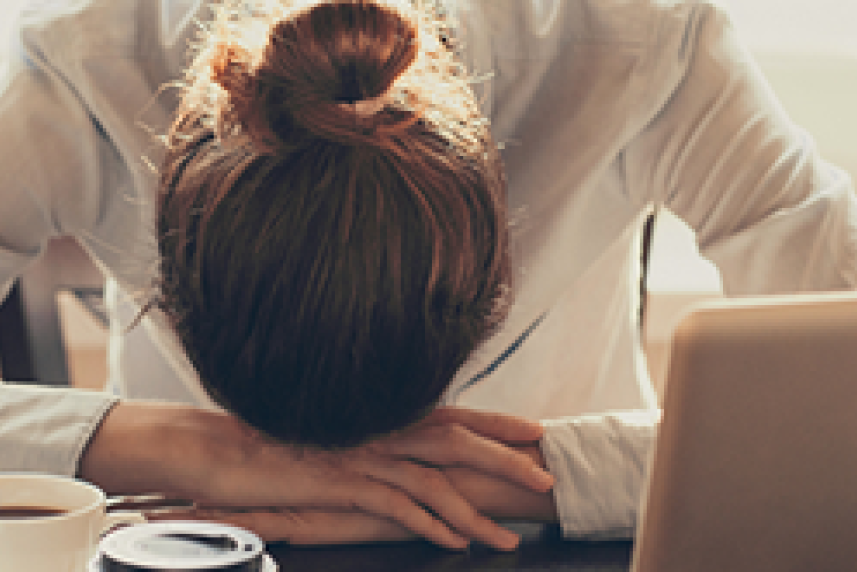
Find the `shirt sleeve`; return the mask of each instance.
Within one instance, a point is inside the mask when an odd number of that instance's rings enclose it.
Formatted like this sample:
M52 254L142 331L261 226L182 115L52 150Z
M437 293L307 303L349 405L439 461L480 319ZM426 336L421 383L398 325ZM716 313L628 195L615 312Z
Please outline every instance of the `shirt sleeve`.
M49 388L11 384L0 382L0 471L30 471L72 476L77 473L80 457L100 422L117 401L116 397L104 393L64 388Z
M43 250L51 236L84 234L95 225L102 208L102 192L105 187L105 157L109 146L97 121L85 104L78 90L63 72L63 57L70 58L69 54L57 55L44 39L52 35L42 29L34 14L30 14L31 22L20 14L6 43L0 49L0 206L0 294L5 296L11 283ZM74 45L70 41L68 51L74 53Z
M75 48L74 41L65 44L69 53L57 54L44 40L51 35L35 12L16 14L14 10L8 28L11 32L0 49L0 213L0 302L5 297L12 283L42 252L50 238L61 234L80 235L91 229L100 215L106 176L103 165L109 145L98 123L83 102L82 94L61 71L64 57L69 59ZM71 389L51 389L0 382L0 471L35 471L74 476L81 455L98 424L117 399L110 395Z
M548 469L555 478L554 496L564 536L582 538L631 538L636 528L639 507L653 450L660 415L658 411L639 410L543 421L545 428L541 447Z
M662 90L662 101L645 129L629 144L625 154L628 186L639 201L662 203L688 223L697 232L701 253L719 266L726 294L761 294L850 288L857 285L857 203L852 183L846 173L821 159L811 137L790 120L750 54L738 39L725 12L706 3L699 3L688 19L683 33L675 35L675 45L662 56L675 59L676 78L652 77L657 82L673 81L675 88Z

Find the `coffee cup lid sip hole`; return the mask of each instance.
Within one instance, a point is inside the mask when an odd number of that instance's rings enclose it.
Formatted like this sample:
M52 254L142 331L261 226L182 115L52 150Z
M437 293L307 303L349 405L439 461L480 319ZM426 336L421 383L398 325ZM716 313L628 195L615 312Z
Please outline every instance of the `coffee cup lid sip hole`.
M264 543L258 536L244 529L221 524L198 521L167 521L142 524L120 529L103 537L90 567L90 572L122 572L167 571L207 572L222 571L251 572L276 572L276 563L264 551Z

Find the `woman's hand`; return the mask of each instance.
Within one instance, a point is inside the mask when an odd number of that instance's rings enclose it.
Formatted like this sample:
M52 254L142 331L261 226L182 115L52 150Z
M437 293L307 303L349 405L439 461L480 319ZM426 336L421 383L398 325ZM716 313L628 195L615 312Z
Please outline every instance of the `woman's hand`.
M195 519L228 523L254 530L264 538L277 539L284 528L291 530L290 541L299 544L332 544L374 542L389 542L416 539L417 535L395 521L357 510L346 511L314 508L255 510L227 509L208 507L187 511L157 514L149 519ZM466 467L448 467L443 469L444 475L463 498L481 514L499 520L556 522L558 518L553 496L550 491L538 492L524 485ZM536 463L544 464L538 445L528 444L514 448L520 453L529 457Z
M478 512L451 484L440 468L468 467L481 474L489 474L532 491L547 491L553 480L528 457L502 443L532 443L542 435L540 425L511 417L443 407L408 429L348 451L332 452L274 444L231 415L175 405L126 402L118 404L107 416L82 457L79 475L103 487L109 493L136 494L158 491L170 497L190 499L197 504L196 517L228 521L255 530L268 540L284 540L298 543L351 542L379 537L365 526L370 519L387 535L393 530L425 538L451 549L463 549L473 538L499 549L514 549L518 538Z
M551 491L540 491L503 478L467 467L453 467L444 469L445 475L460 494L483 514L497 520L515 520L522 521L555 522L559 519L554 497ZM527 444L513 448L519 453L526 456L539 466L546 467L541 450L537 444Z

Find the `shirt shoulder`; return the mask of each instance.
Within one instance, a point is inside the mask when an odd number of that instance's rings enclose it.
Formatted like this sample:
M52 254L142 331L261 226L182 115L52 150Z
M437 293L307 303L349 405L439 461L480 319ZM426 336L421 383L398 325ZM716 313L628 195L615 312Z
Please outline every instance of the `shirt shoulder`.
M186 60L190 45L198 31L197 20L204 19L209 13L205 0L28 0L15 14L14 34L26 54L57 60L59 64L92 58L104 59L117 57L132 60L160 59L169 62L177 73Z
M461 6L459 20L462 29L464 60L477 78L491 78L475 85L479 96L500 140L519 137L521 130L537 119L540 113L534 102L540 99L542 108L551 110L552 118L548 126L540 124L539 129L569 130L568 121L554 120L559 112L571 120L594 116L589 101L597 108L599 115L624 133L640 128L679 85L697 46L699 23L712 5L701 0L473 0ZM614 143L618 136L614 133L608 137Z
M481 33L502 37L503 41L497 43L511 53L531 43L553 38L574 42L593 42L643 46L656 42L660 34L673 28L681 28L697 10L712 6L707 0L472 0L457 4L459 13L472 22L478 22Z

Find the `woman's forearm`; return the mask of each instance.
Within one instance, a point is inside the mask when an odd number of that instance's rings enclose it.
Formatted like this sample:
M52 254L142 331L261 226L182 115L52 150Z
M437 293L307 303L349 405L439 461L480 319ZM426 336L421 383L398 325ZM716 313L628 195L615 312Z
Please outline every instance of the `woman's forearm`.
M507 446L499 447L493 437L495 433L514 443L523 439L533 444L525 453L535 461L540 427L519 419L461 410L435 412L422 423L398 434L351 451L330 452L291 447L270 441L230 415L179 405L127 401L118 403L104 419L81 458L78 476L100 485L110 493L131 494L154 492L194 501L199 508L191 517L225 521L252 529L268 540L284 540L301 544L332 543L424 537L443 546L460 549L473 539L506 551L515 547L517 538L486 517L544 519L545 499L526 490L545 490L550 484L542 459L532 463L526 458L509 458ZM411 451L407 458L386 450L399 446ZM450 483L439 472L448 471ZM454 487L461 486L464 499ZM473 468L457 468L464 463Z

